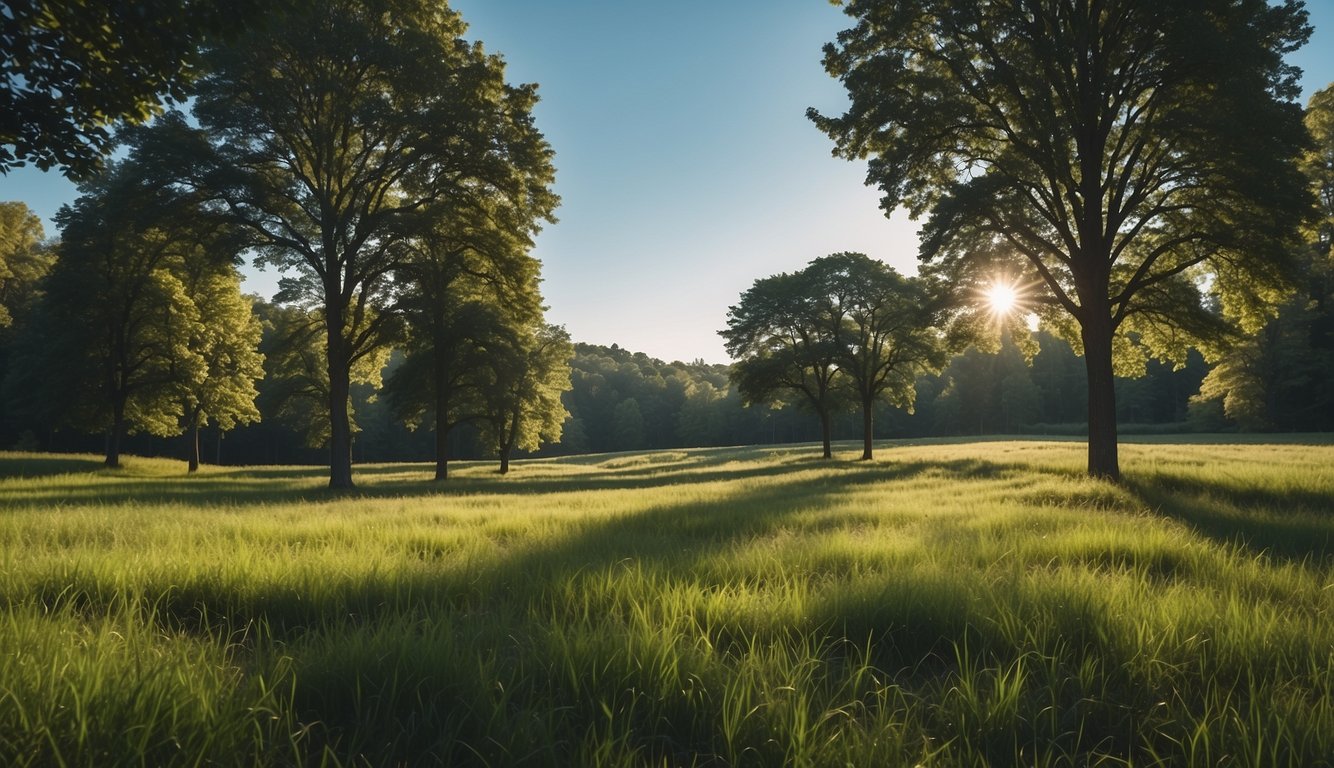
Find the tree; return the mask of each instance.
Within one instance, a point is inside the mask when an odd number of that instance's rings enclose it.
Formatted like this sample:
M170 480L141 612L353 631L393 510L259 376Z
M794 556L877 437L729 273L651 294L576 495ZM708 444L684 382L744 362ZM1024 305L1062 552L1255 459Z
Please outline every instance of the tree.
M558 200L548 189L553 177L552 152L531 120L537 87L506 85L502 59L462 40L464 22L442 4L423 0L333 0L310 13L288 16L210 52L211 74L199 83L195 112L215 149L198 182L223 200L231 217L255 232L264 262L295 272L288 296L300 295L317 307L324 328L327 371L331 488L352 488L348 395L352 368L387 342L386 326L393 322L394 272L411 254L410 241L429 235L436 207L463 198L500 197L533 220L548 219Z
M0 14L0 74L6 86L0 89L0 174L31 161L44 171L57 166L72 178L84 178L101 167L101 158L113 148L113 130L118 124L143 122L162 110L160 99L182 102L199 73L199 50L207 40L231 38L243 27L297 3L248 0L102 0L90 3L77 0L9 0Z
M736 360L730 377L746 402L752 404L774 404L783 394L792 393L820 419L823 457L832 457L832 413L842 402L837 386L842 349L838 340L843 317L831 313L821 285L813 282L814 274L810 269L796 273L784 273L757 280L728 311L728 328L719 332L731 357Z
M44 243L44 231L40 219L22 202L0 202L0 327L12 327L15 314L27 309L36 298L37 286L50 270L54 260L54 254Z
M1317 200L1317 216L1304 231L1307 242L1296 250L1301 276L1297 293L1279 307L1277 315L1264 328L1231 345L1202 383L1200 400L1221 400L1224 414L1244 429L1323 430L1334 428L1334 84L1312 95L1304 121L1314 142L1303 158L1302 169Z
M187 264L184 282L187 293L199 309L199 321L193 328L189 346L201 356L206 367L203 378L197 381L183 380L179 397L183 428L187 441L188 472L196 472L200 463L199 429L211 422L226 432L238 425L259 422L261 415L255 404L258 393L254 382L264 377L263 355L257 350L262 340L262 327L252 308L252 300L242 295L240 277L232 263L196 258Z
M1253 329L1287 284L1293 235L1311 203L1296 163L1307 140L1297 103L1299 70L1284 63L1282 56L1303 44L1311 32L1301 2L1254 0L993 0L989 2L850 0L845 10L857 23L825 48L825 68L846 86L852 103L840 118L807 113L835 142L835 154L850 159L870 158L867 180L881 187L886 213L904 204L914 217L927 212L920 255L977 280L1002 248L1014 275L1043 286L1043 320L1083 346L1089 395L1088 471L1092 476L1119 478L1113 378L1114 355L1122 372L1142 368L1146 352L1181 361L1190 345L1217 340L1232 322ZM1204 294L1212 294L1222 313L1212 312Z
M484 414L478 422L483 438L495 447L500 459L499 473L507 474L513 450L535 450L544 442L560 442L562 426L569 416L561 400L561 395L570 388L570 361L573 351L568 334L562 327L544 324L537 328L519 327L497 335L488 343L483 381L479 389Z
M812 285L822 287L832 317L843 318L838 327L839 366L861 406L863 417L863 461L873 458L874 405L882 399L911 412L915 396L915 383L918 373L937 373L947 362L945 301L933 295L922 278L904 278L886 264L858 253L839 253L814 260L806 269L813 274Z
M402 288L397 306L407 322L406 360L386 381L386 394L399 418L413 428L430 417L435 435L435 480L446 480L448 475L448 433L457 425L480 417L474 372L484 366L484 344L505 323L537 322L542 310L538 284L539 262L528 254L538 222L525 218L525 212L497 198L469 200L442 209L430 235L411 241L410 254L396 271Z
M81 186L82 195L56 215L62 229L59 257L45 283L45 292L19 347L24 363L10 371L53 421L84 430L105 430L107 435L105 464L117 468L122 438L131 430L166 436L178 434L180 388L200 385L207 376L207 363L193 343L200 335L201 312L183 281L186 262L206 254L230 266L232 244L221 231L196 229L186 202L146 185L135 156Z

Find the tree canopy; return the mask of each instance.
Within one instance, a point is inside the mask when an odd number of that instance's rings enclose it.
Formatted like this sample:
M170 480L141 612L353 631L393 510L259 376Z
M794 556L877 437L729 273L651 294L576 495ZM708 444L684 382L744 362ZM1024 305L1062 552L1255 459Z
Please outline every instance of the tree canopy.
M458 15L441 4L422 0L335 0L310 13L288 16L210 53L211 74L200 82L195 110L214 149L204 162L184 163L199 170L197 182L223 200L230 218L253 231L263 261L294 272L283 294L316 310L324 326L327 367L331 488L351 487L351 430L347 413L349 372L358 360L382 348L395 319L396 271L410 256L414 239L434 236L431 228L438 206L495 196L524 213L523 223L548 219L558 200L548 189L553 177L552 152L531 119L537 87L505 84L503 60L462 39L465 26Z
M101 167L101 158L111 150L117 125L142 123L162 111L162 100L181 102L200 73L200 48L209 40L232 38L243 26L257 24L265 15L298 4L287 0L97 0L8 0L0 17L0 78L0 174L30 162L43 170L59 168L72 178L82 178Z
M1142 369L1146 353L1181 360L1192 342L1207 347L1234 321L1253 329L1289 284L1294 237L1311 204L1297 165L1307 140L1296 98L1299 72L1282 59L1310 36L1300 1L1062 0L959 3L948 0L850 0L845 8L856 23L825 48L825 68L845 85L852 102L843 116L808 115L835 141L835 155L869 160L867 181L880 187L887 213L903 205L915 216L926 214L920 257L940 262L957 279L981 280L980 272L1004 264L1019 282L1042 286L1034 301L1047 324L1082 345L1089 388L1089 473L1118 478L1113 352L1122 370Z

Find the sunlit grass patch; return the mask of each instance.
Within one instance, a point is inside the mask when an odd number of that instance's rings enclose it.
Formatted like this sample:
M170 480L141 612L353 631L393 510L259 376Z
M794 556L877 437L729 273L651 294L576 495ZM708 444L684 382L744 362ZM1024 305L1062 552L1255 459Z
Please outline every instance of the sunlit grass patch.
M521 462L504 478L491 465L462 463L439 485L422 464L365 467L354 494L330 495L312 468L210 468L188 478L176 462L130 459L125 470L103 471L84 458L0 457L0 645L13 651L0 662L0 763L18 765L353 765L357 764L596 765L1322 765L1334 752L1334 563L1331 558L1334 446L1132 443L1123 447L1126 482L1117 486L1086 478L1078 442L887 442L870 463L847 445L825 462L806 447L715 449Z

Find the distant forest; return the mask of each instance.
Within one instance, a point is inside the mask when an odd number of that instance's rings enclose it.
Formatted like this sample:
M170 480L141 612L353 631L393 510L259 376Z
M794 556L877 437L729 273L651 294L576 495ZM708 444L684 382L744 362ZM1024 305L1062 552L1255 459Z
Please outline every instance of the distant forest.
M819 421L797 403L782 407L746 406L730 381L728 364L668 362L618 347L576 343L571 364L571 388L561 398L568 413L561 441L528 456L752 444L774 444L819 441ZM1039 330L1031 363L1008 336L994 352L971 348L954 358L941 374L918 377L914 412L882 405L876 415L876 438L1012 434L1035 435L1083 435L1087 392L1083 361L1066 342ZM1118 419L1123 434L1237 431L1334 431L1334 347L1329 316L1301 324L1274 322L1267 332L1274 342L1267 351L1273 373L1264 388L1265 419L1225 418L1222 397L1201 397L1201 385L1211 369L1197 352L1180 371L1151 360L1144 376L1116 380ZM328 449L308 444L309 415L284 407L284 379L270 375L258 382L260 422L224 432L208 426L201 435L203 461L223 464L326 463ZM358 429L352 447L355 462L429 461L435 447L430 429L407 429L369 383L353 386L353 408ZM14 449L100 452L103 438L31 422L6 400L0 428L0 444ZM126 450L139 455L185 456L184 437L129 436ZM483 459L491 454L467 424L451 432L451 454L460 459ZM860 438L861 419L851 401L834 422L835 440ZM257 317L271 317L275 307L255 298ZM397 352L389 358L385 377L404 361ZM8 344L0 348L0 360L8 359Z

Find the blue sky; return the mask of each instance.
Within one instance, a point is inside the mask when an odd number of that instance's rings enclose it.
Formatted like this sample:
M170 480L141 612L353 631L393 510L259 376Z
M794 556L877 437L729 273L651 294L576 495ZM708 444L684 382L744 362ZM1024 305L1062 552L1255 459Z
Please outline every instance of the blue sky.
M820 66L821 47L850 21L824 0L686 0L670 3L583 0L454 0L451 4L470 23L469 37L506 56L510 81L540 83L536 122L556 150L558 218L538 239L536 254L544 262L544 293L551 321L565 325L575 340L620 346L668 360L727 361L717 330L725 326L727 309L756 278L799 268L815 257L839 251L861 251L910 273L915 271L916 226L900 214L888 220L879 212L877 191L863 186L864 166L830 157L831 143L803 117L809 105L833 114L846 102L841 88ZM49 218L76 193L62 177L24 168L0 179L0 199L25 201L47 221L48 235L56 234ZM1334 81L1334 0L1308 0L1315 35L1292 60L1306 70L1306 94ZM248 270L247 290L270 295L277 276Z

